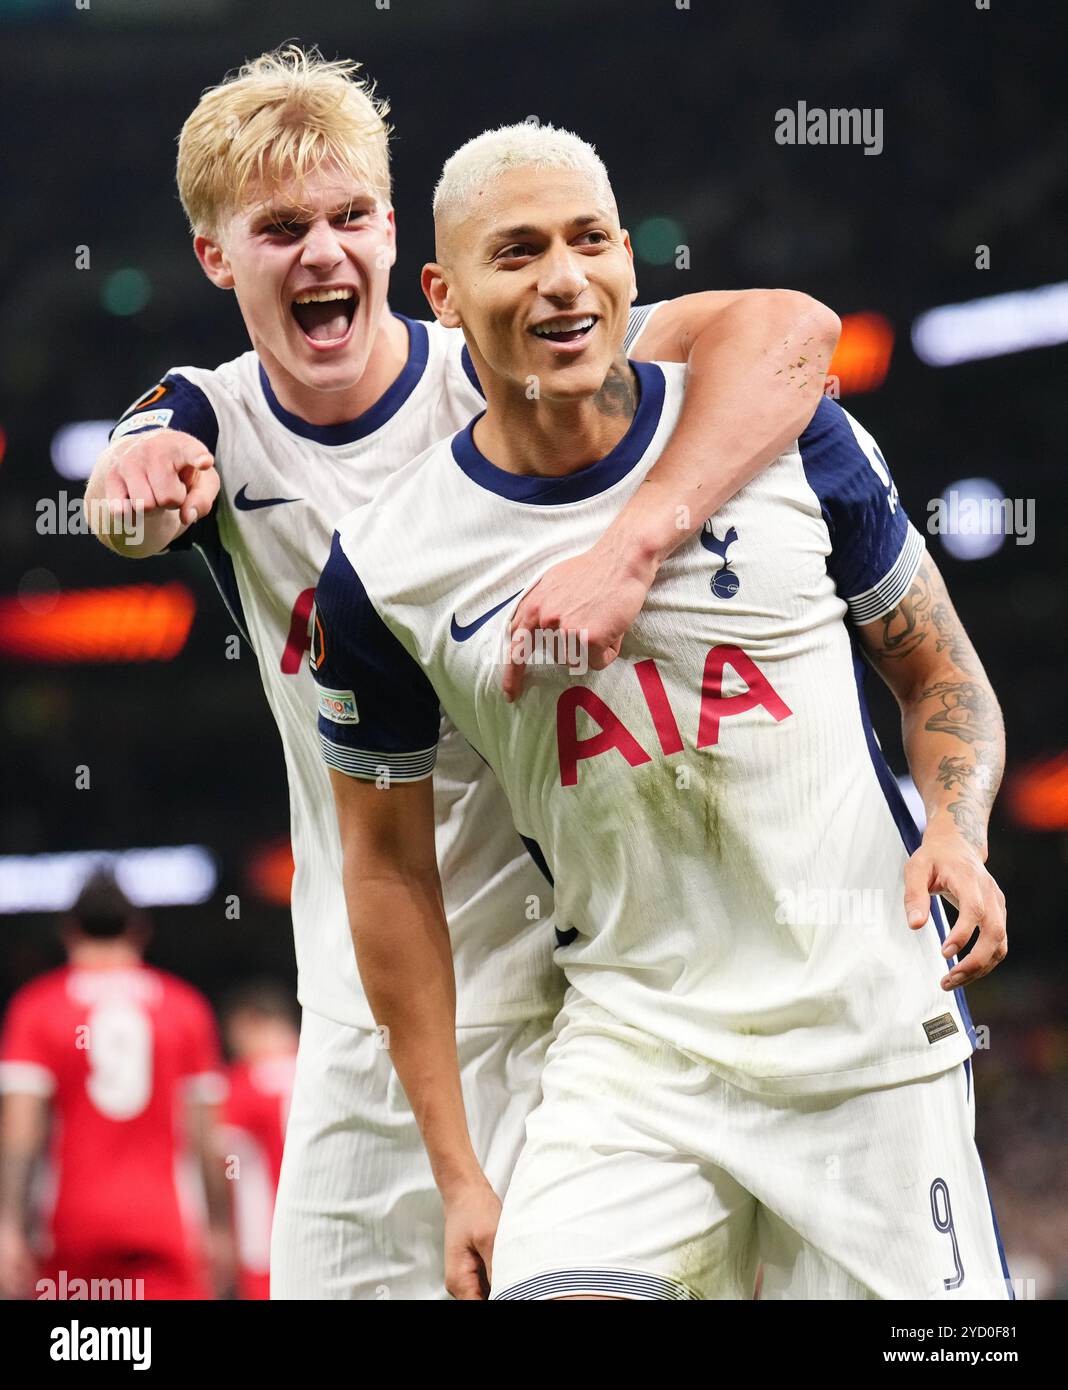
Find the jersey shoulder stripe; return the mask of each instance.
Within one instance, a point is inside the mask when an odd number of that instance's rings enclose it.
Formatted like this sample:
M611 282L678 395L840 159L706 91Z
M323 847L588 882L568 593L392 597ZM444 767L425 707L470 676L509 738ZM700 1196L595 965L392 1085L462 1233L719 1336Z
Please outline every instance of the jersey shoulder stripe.
M906 594L922 562L925 546L924 540L917 530L909 524L904 544L893 566L880 581L865 592L847 600L851 618L855 624L861 625L876 620L895 609Z
M348 775L373 780L386 769L392 781L415 781L429 776L434 770L440 726L440 706L427 676L377 612L335 532L329 557L316 590L311 667L320 692L318 720L321 754L328 765Z
M624 354L629 356L647 325L649 320L666 301L659 301L650 305L632 306L629 316L628 325L624 338L623 345Z
M818 500L832 546L826 564L841 597L848 603L853 622L862 623L876 620L896 606L907 591L923 559L924 543L902 507L887 462L874 437L835 402L824 396L797 446L807 481Z
M391 782L411 782L423 780L433 774L436 763L437 745L409 753L392 752L386 753L348 747L330 738L320 730L320 746L323 759L328 766L360 780L374 780L386 774Z

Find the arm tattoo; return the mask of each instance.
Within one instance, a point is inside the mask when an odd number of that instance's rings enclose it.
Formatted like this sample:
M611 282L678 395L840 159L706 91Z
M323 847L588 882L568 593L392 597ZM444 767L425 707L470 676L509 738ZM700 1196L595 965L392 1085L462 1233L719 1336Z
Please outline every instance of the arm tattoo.
M940 584L932 585L926 558L917 572L909 591L896 607L881 618L882 632L878 647L872 655L880 661L899 660L911 655L926 641L929 635L933 636L936 653L948 650L949 660L964 673L974 676L981 675L973 647L949 602L939 595Z
M964 755L946 756L941 759L936 780L949 792L956 790L959 794L958 799L949 803L947 807L959 831L968 842L981 851L985 843L985 827L1000 780L1000 760L978 749L973 763Z
M880 660L900 659L909 655L926 640L931 612L931 594L924 566L920 567L908 592L898 605L881 619L882 633L879 647L875 654Z
M969 744L979 741L993 742L998 736L999 722L997 707L984 686L972 681L941 681L923 690L918 700L937 699L940 707L928 718L925 727L928 731L952 735Z
M968 636L954 611L939 574L929 557L925 557L907 594L894 610L866 629L866 644L904 708L906 753L925 784L920 789L926 800L932 793L940 808L948 812L961 838L985 855L987 822L1003 771L1001 713ZM945 735L950 741L948 745L929 741L931 735ZM936 771L932 772L933 762L940 757Z
M936 644L936 651L941 652L948 648L951 661L961 670L973 675L977 674L974 649L962 627L948 604L938 602L933 607L931 616L938 633Z
M612 363L604 382L593 398L594 404L600 413L610 416L633 418L637 407L637 398L634 373L624 360L621 365L618 361Z

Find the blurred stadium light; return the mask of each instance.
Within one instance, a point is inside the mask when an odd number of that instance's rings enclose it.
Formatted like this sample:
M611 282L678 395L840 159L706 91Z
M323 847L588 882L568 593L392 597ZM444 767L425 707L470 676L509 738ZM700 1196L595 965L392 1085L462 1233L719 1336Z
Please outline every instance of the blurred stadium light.
M168 847L0 856L0 913L67 911L72 906L89 875L99 867L111 868L122 891L136 907L147 907L202 904L212 895L219 879L215 859L207 848L198 844Z
M291 888L294 871L294 861L289 836L254 850L249 861L247 876L251 887L258 897L265 902L284 907L289 905L291 898Z
M667 217L650 217L640 223L634 235L634 248L639 259L653 265L662 266L672 263L685 240L683 228L675 219Z
M939 530L942 546L956 559L964 561L983 559L997 552L1004 544L1006 532L1003 506L1005 495L999 485L987 478L965 478L949 484L942 494L948 528Z
M28 596L0 599L0 656L24 660L60 663L170 661L184 648L197 609L192 592L181 582L162 585L141 584L122 587L56 593L45 611Z
M931 309L915 318L911 332L913 347L918 357L929 366L946 366L1068 342L1068 281L1029 290L998 295Z
M108 312L119 317L126 317L139 313L150 301L152 292L151 281L140 268L128 267L113 272L104 282L101 291L101 302Z
M81 480L88 478L98 455L107 445L110 432L116 422L112 420L82 420L62 425L53 435L50 448L51 460L57 473L66 479Z
M885 380L888 372L894 344L894 329L883 315L873 312L847 314L842 317L842 331L839 343L828 369L828 376L833 381L836 377L839 394L854 394L873 391L879 388Z
M1007 788L1009 805L1014 819L1025 828L1043 831L1068 830L1068 753L1063 753L1053 758L1030 765L1012 777Z

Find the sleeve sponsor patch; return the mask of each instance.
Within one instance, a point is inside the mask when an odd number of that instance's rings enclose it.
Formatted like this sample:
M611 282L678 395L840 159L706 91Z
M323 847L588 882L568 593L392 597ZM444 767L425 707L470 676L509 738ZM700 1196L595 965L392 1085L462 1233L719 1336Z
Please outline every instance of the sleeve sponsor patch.
M320 716L330 722L339 725L360 723L354 693L350 690L338 690L319 687L319 699L318 708Z
M441 722L440 709L436 693L423 670L378 613L335 532L329 558L319 579L315 599L316 620L314 674L319 691L318 720L321 753L326 764L347 776L376 781L384 774L394 781L419 781L433 773ZM360 689L359 712L353 691Z
M113 430L111 436L112 441L125 435L151 429L161 429L167 427L173 415L173 409L146 409L123 419Z
M170 383L165 379L143 395L127 413L132 413L155 404L171 389Z
M168 428L187 433L198 439L214 454L218 445L219 425L213 405L203 389L178 372L171 372L160 382L145 393L125 411L111 434L111 439L153 430Z

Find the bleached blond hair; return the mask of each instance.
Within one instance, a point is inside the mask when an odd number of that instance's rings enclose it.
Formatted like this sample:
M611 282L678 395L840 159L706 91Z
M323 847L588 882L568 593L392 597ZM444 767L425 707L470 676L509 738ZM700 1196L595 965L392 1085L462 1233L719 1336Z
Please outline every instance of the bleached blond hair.
M248 62L218 85L206 90L183 126L178 143L177 180L181 200L193 231L208 235L217 234L222 217L242 207L251 191L269 194L291 179L299 185L324 165L333 165L389 203L391 195L387 117L389 104L375 96L373 83L356 77L361 64L348 60L326 61L316 49L307 50L290 43Z
M548 169L571 169L587 173L601 195L606 197L611 208L616 207L606 167L593 146L571 131L530 121L487 130L467 142L454 152L445 163L434 193L433 208L436 219L463 209L471 203L476 190L511 170L521 168Z

